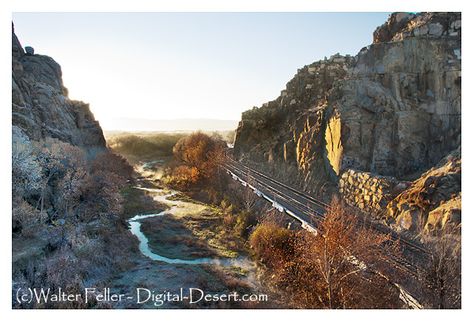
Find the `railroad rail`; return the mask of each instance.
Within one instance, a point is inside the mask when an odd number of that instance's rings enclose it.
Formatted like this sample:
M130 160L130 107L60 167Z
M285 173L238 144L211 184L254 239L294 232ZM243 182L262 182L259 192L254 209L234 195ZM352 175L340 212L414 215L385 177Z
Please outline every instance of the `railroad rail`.
M239 182L244 186L253 190L255 194L271 203L274 208L281 212L286 214L300 222L303 228L313 233L317 233L317 226L325 217L325 211L331 207L328 204L281 182L263 173L238 162L228 157L227 162L224 167L227 173L231 175L233 179ZM391 242L398 242L399 240L404 257L393 256L392 260L395 265L413 277L418 277L418 272L424 271L423 267L419 264L425 256L430 254L425 248L397 233L388 227L382 224L373 222L369 222L372 228L379 232L389 236ZM359 218L361 224L367 224L366 219ZM405 257L412 257L412 262Z

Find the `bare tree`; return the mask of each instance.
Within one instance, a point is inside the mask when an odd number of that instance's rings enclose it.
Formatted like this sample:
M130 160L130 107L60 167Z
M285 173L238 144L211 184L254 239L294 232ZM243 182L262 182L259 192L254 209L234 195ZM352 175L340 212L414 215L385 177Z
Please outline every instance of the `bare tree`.
M245 211L250 212L254 207L256 203L259 198L255 193L253 190L248 187L246 187L243 192L242 195L242 203L245 210ZM247 175L247 180L246 178L247 183L253 186L254 186L254 182L249 175L248 177Z
M401 307L398 290L393 283L388 283L383 273L391 270L390 255L398 255L399 249L396 243L389 242L389 236L379 233L370 227L363 226L351 212L337 201L333 201L324 220L318 225L318 235L305 231L295 231L284 229L280 225L261 223L252 234L250 242L257 255L269 269L272 281L278 289L286 289L294 306L305 308L396 308Z
M429 237L425 244L431 253L429 262L422 276L423 286L427 291L429 300L429 305L434 308L444 309L451 308L461 308L461 237L459 231L459 227L453 228L446 227L434 235Z
M388 305L396 292L391 286L383 286L383 282L372 272L385 271L390 254L394 255L398 253L398 246L389 242L389 236L377 232L369 227L361 226L356 216L338 202L333 201L327 211L325 219L317 229L321 232L316 236L308 233L304 234L303 242L299 244L303 264L318 278L315 287L319 291L318 299L323 306L329 308L360 307L384 307Z

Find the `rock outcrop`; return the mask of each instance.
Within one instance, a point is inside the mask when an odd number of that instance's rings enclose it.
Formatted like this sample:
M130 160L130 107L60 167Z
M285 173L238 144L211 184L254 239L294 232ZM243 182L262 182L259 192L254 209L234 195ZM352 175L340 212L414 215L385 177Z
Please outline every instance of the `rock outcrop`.
M401 192L412 184L409 182L401 182L393 177L375 175L369 172L363 172L349 169L340 176L339 183L339 191L346 201L346 202L363 210L375 212L375 213L383 211L390 201Z
M399 181L411 181L438 163L446 155L460 146L461 124L461 13L393 13L385 24L375 30L373 44L362 49L355 57L337 55L301 68L277 99L243 113L236 135L234 152L236 157L242 161L266 163L267 167L290 173L297 173L303 186L310 192L321 192L320 187L330 185L338 192L341 175L350 170L366 173L373 177L387 176ZM393 192L380 199L386 203L388 199L395 197ZM375 209L386 206L376 203ZM371 204L375 200L367 196ZM365 203L358 203L367 209Z
M37 141L47 137L55 138L68 143L90 149L105 149L106 144L101 127L94 117L86 103L69 99L67 90L63 85L60 66L50 57L41 55L27 55L24 50L14 32L12 36L12 124L18 127L31 139Z
M320 183L326 181L328 171L324 170L329 164L324 156L326 147L325 138L328 134L332 139L336 133L331 133L331 127L327 127L328 122L326 113L328 94L338 80L347 77L349 69L354 63L353 57L336 54L328 59L311 64L299 70L293 79L287 84L286 88L276 100L266 103L261 107L244 112L236 133L234 145L234 152L237 157L246 161L267 162L279 169L296 169L307 187L319 187ZM338 154L338 142L334 142L333 153Z
M461 222L461 159L460 150L457 149L441 160L439 164L424 173L407 189L401 193L388 204L386 214L385 212L386 219L393 223L400 229L415 231L423 231L427 233L448 227L453 228L457 228Z
M376 29L373 35L373 42L376 43L399 41L412 37L423 36L430 38L437 38L441 36L460 36L461 30L461 15L458 13L427 13L417 14L400 12L391 15L386 23Z

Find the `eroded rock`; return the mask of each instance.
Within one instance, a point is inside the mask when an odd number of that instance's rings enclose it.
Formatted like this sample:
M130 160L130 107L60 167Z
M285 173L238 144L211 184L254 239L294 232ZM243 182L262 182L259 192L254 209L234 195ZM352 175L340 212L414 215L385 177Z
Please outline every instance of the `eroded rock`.
M33 140L38 140L48 137L52 137L76 145L90 149L105 149L105 140L100 125L95 119L87 104L82 102L69 99L67 89L63 86L61 68L52 58L42 55L26 55L16 36L13 31L12 36L12 124L20 128Z
M317 193L321 186L331 186L340 191L340 176L352 170L374 176L395 177L399 182L389 196L394 197L409 187L409 182L437 164L446 155L460 146L461 128L461 13L395 13L390 16L387 22L374 32L374 43L362 49L356 57L336 55L301 68L278 98L264 106L244 112L236 134L234 153L238 159L267 164L270 160L276 171L297 171L307 191ZM406 229L413 230L421 219L425 219L431 209L409 208L397 222ZM363 195L350 199L352 203L361 208L371 209L378 188L369 189L369 198L360 186L352 194L359 193ZM399 209L389 209L391 221L396 222L401 213ZM350 183L344 182L343 190ZM381 195L389 192L382 189ZM378 206L382 211L385 205Z
M400 224L403 223L402 228L417 231L431 232L438 229L444 229L446 225L457 226L460 224L461 200L461 165L460 150L456 149L437 165L424 173L408 188L402 192L388 204L386 216ZM408 216L413 217L415 213L418 218L417 225L409 224L405 224Z

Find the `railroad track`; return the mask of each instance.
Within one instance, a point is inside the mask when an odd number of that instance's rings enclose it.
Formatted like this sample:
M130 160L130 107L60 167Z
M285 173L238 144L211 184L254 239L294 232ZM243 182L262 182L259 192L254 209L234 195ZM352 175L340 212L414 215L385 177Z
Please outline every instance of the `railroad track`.
M271 186L266 184L260 180L252 176L252 182L246 184L252 188L261 188L258 190L267 190L277 197L284 200L288 200L294 203L293 206L299 210L309 212L308 215L313 216L315 220L319 222L324 219L324 210L315 210L309 206L291 196L288 195ZM241 176L248 176L237 168L231 168L229 167L226 169ZM256 187L252 186L252 183L256 186L258 185L260 187Z
M311 203L319 210L310 207L311 210L320 215L324 214L325 210L331 207L330 205L319 200L295 189L270 177L243 164L238 163L232 159L228 158L229 162L231 163L233 168L238 170L240 166L249 172L262 177L278 186L282 187L290 191ZM371 226L378 231L385 234L390 234L394 240L399 240L407 246L427 254L429 253L426 249L421 246L416 244L402 236L393 231L389 228L382 225L382 224L371 222ZM245 172L240 171L241 174L245 175Z
M326 209L330 208L330 205L276 180L263 173L228 158L228 162L224 167L228 173L232 174L245 185L256 191L261 191L267 200L281 206L288 213L293 217L317 230L317 224L323 220L325 216ZM400 242L404 253L408 252L415 257L420 258L430 254L427 250L393 231L388 227L383 227L380 223L368 222L378 232L389 235L391 242ZM395 265L416 278L418 277L418 272L424 270L421 266L411 262L405 258L396 256L391 256L391 260ZM361 224L366 224L366 220L359 217Z

